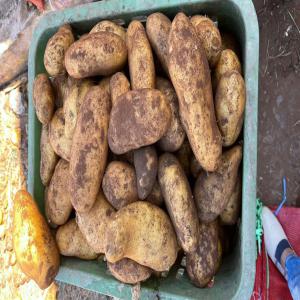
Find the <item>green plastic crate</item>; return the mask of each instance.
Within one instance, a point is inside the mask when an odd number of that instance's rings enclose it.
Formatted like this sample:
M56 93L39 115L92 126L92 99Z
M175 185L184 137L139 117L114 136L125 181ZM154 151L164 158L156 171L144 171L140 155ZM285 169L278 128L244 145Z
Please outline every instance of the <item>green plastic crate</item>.
M249 299L254 285L256 251L255 236L256 167L257 161L257 126L258 92L259 31L256 14L251 0L149 0L145 1L131 0L108 0L84 5L49 14L43 17L34 33L29 53L29 108L28 141L28 190L35 198L42 212L44 212L44 205L43 186L41 182L39 173L40 161L40 151L39 147L41 126L36 117L33 105L32 97L33 91L32 87L35 76L44 71L43 56L47 41L62 24L69 22L78 33L85 33L95 24L102 19L123 20L126 25L134 18L141 19L154 12L160 11L172 18L177 12L184 11L187 15L206 14L217 18L219 26L233 31L236 35L242 48L243 71L246 84L247 98L244 127L243 185L242 220L239 229L239 237L234 252L224 260L220 270L215 278L214 288L199 289L192 285L186 275L176 278L176 268L171 270L167 278L161 279L152 278L141 285L141 299ZM57 280L78 286L86 289L124 299L131 299L133 291L131 285L123 284L114 279L106 270L105 262L85 261L73 258L63 258Z

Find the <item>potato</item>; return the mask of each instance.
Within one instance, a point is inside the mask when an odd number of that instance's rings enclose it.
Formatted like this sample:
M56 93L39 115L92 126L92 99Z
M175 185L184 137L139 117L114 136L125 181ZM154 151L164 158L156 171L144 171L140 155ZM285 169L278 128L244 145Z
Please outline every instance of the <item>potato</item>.
M56 108L58 108L62 107L68 92L68 76L65 74L57 76L53 78L52 78L51 82L55 92L55 104Z
M176 152L176 156L180 163L187 177L189 177L191 172L190 167L191 162L190 161L191 156L193 155L192 150L189 143L187 139L185 139L182 145L178 151Z
M66 54L65 59L65 65L68 73L71 76L79 79L99 75L108 76L122 69L127 61L127 50L126 45L122 38L115 34L110 32L96 32L83 37L71 45Z
M170 30L171 26L171 22L168 17L161 13L157 12L152 14L147 17L146 28L147 35L151 45L159 60L166 74L168 74L168 37Z
M108 165L103 178L102 184L102 188L104 193L106 197L109 202L114 208L119 209L133 202L138 200L138 195L137 188L135 171L133 167L126 162L116 161L112 161Z
M242 195L242 181L241 174L239 174L232 194L231 195L226 207L223 211L220 216L221 223L225 225L232 225L236 224L239 217L241 205Z
M201 222L207 223L216 219L220 215L227 205L233 192L237 180L238 170L242 157L242 147L238 145L225 152L222 156L221 162L218 168L215 172L209 173L202 171L199 175L195 184L194 191L194 195L198 211L198 215Z
M214 74L216 85L220 81L221 77L226 73L232 71L236 71L240 73L241 75L241 65L239 60L237 56L232 50L228 49L221 51L221 53L220 58L216 66Z
M148 267L157 271L167 271L175 262L177 255L178 247L175 233L169 218L163 210L154 205L144 201L137 201L126 206L121 209L113 216L108 224L105 241L105 253L107 261L114 263L123 258L129 258L140 264Z
M13 248L16 255L17 262L21 269L27 276L35 281L41 289L46 289L54 280L59 268L60 260L59 253L54 239L51 234L50 230L45 219L41 214L34 200L29 193L24 190L20 190L15 195L13 211L13 227L12 232L13 244Z
M65 224L59 227L56 233L56 240L60 253L65 256L72 256L77 257L81 259L88 260L92 260L97 258L97 255L89 245L83 235L79 229L78 225L76 223L75 219L71 219Z
M109 100L109 113L111 110L112 104L111 99L110 86L110 82L111 76L107 76L107 77L102 78L99 83L99 85L104 91L106 95L106 96Z
M158 206L162 206L164 202L164 200L160 186L156 180L153 187L153 188L151 192L147 197L146 200L147 201L153 204Z
M108 269L115 278L122 282L130 284L135 284L146 280L151 276L152 270L149 268L145 266L141 265L134 261L130 259L126 258L124 258L115 263L111 263L109 262L107 263Z
M72 143L72 139L66 137L65 132L65 122L63 108L58 108L60 109L57 109L50 123L49 132L49 139L52 147L56 154L62 158L68 161L70 160L70 155Z
M134 164L136 176L137 190L139 199L143 200L147 198L147 197L151 192L153 188L156 179L158 164L158 160L156 150L154 146L147 146L142 148L141 148L134 151Z
M126 35L126 42L128 50L128 61L130 74L130 78L131 86L133 90L145 88L155 89L155 70L152 51L144 28L141 22L134 20L129 24Z
M121 26L111 21L107 20L102 20L104 21L101 21L94 26L90 32L91 33L102 32L104 31L113 33L121 37L122 39L122 40L126 41L126 33L125 29Z
M158 142L159 147L164 151L169 152L173 152L178 150L182 145L186 135L181 123L179 114L178 99L175 91L172 85L168 80L158 77L157 76L156 83L157 89L161 91L164 95L170 106L172 115L171 119L171 123L168 130L165 134Z
M220 33L218 29L214 23L210 18L204 16L198 15L194 15L190 20L195 29L205 51L206 56L211 67L214 67L218 61L221 53L222 47L222 41Z
M108 152L107 134L109 118L109 99L105 90L99 86L93 86L86 95L83 103L80 109L73 138L73 142L70 163L70 191L72 195L72 204L76 211L81 212L89 211L93 205L99 190L106 164Z
M50 122L53 115L54 109L54 92L50 81L46 74L42 73L37 75L34 81L33 88L33 103L36 110L36 114L38 119L41 123L45 125L49 123Z
M226 73L221 77L219 82L217 88L215 99L215 107L217 122L223 138L223 146L229 146L233 145L236 141L241 131L243 123L244 117L244 113L246 101L246 93L245 84L243 79L241 75L236 71L232 71Z
M45 210L48 221L51 224L58 225L62 225L66 223L71 213L72 209L71 199L71 195L69 191L69 163L61 158L55 168L55 170L46 193L45 194Z
M197 178L199 174L202 169L201 166L197 160L194 155L193 155L190 162L190 171L193 177L196 178Z
M65 66L64 61L66 52L72 43L74 43L74 37L70 25L66 24L61 26L57 32L51 37L47 43L44 55L44 65L46 69L50 76L56 76L61 75L65 73Z
M216 121L214 111L210 73L208 63L204 51L194 28L187 17L182 13L178 13L172 23L171 29L168 42L169 48L169 73L179 101L180 113L181 120L195 156L203 168L207 171L212 171L216 170L220 161L222 150L222 145L221 136Z
M76 211L76 221L82 234L83 234L89 245L95 253L104 253L105 251L104 239L109 219L115 211L105 197L101 189L100 189L95 202L91 209L87 212L81 213Z
M48 185L53 174L58 158L52 147L50 143L49 136L49 125L43 125L42 127L40 143L41 160L40 163L40 174L41 180L44 186Z
M166 205L169 214L176 232L178 241L183 250L188 253L196 250L197 246L197 239L199 224L196 208L190 186L183 170L175 156L169 153L166 153L160 156L159 161L158 176L159 182Z
M77 120L78 114L78 113L83 102L85 96L91 87L92 86L92 82L90 80L86 79L84 80L79 80L74 84L70 87L69 91L64 103L63 110L64 108L65 126L65 136L70 139L72 140Z
M118 72L111 77L110 84L110 89L112 106L114 106L116 103L118 97L123 94L129 91L130 89L130 84L126 76L122 72Z
M122 154L134 149L135 149L152 144L159 140L165 133L169 127L171 118L171 109L164 96L160 91L153 89L140 89L142 90L130 91L118 97L117 104L112 107L110 118L108 134L108 141L111 151L117 154Z
M193 284L199 287L205 287L211 280L217 271L220 264L219 242L218 235L218 223L219 222L215 221L207 224L200 224L198 236L198 246L195 252L187 253L186 258L186 268L188 275L191 280Z

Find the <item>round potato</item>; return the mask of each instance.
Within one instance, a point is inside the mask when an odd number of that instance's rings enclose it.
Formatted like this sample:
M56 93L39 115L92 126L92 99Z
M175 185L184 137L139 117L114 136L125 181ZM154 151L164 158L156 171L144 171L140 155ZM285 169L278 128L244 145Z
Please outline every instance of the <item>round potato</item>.
M58 158L52 147L50 143L49 136L49 126L47 125L43 125L41 133L40 146L41 157L40 168L40 174L41 180L44 186L48 185L53 174Z
M119 36L125 41L126 41L126 33L125 29L121 26L111 21L107 20L103 20L98 23L91 29L90 33L102 32L104 31L113 33Z
M99 75L108 76L122 69L127 61L127 50L125 42L123 41L121 37L113 33L105 31L106 32L99 32L88 34L87 36L83 37L71 45L65 56L65 65L68 73L71 76L79 79Z
M164 202L164 200L160 186L158 182L156 180L153 187L153 188L151 192L145 200L153 204L158 206L162 206Z
M130 89L130 84L126 76L122 72L118 72L111 77L110 84L110 89L112 106L114 106L119 96L129 91Z
M221 53L222 47L222 41L220 33L218 29L214 23L210 18L204 16L198 15L194 15L190 20L196 30L198 36L201 42L206 54L206 56L211 67L214 67L218 61Z
M195 156L203 168L207 171L213 171L217 169L222 153L222 142L220 133L216 122L212 92L210 73L208 62L203 48L194 28L190 22L188 17L182 13L178 13L172 23L168 41L169 74L178 97L181 121L189 140L192 149Z
M171 119L171 111L170 106L167 102L164 95L160 91L152 89L142 89L140 90L130 91L118 97L117 103L112 107L108 133L108 142L111 150L116 154L122 154L134 149L135 149L152 144L159 140L165 133L169 127Z
M244 117L244 113L246 101L246 93L245 84L243 79L241 75L236 71L232 71L224 74L221 78L218 84L215 99L215 108L218 125L222 135L223 139L223 146L229 146L233 145L236 141L241 131L243 123Z
M172 85L168 80L158 77L157 76L156 83L157 89L161 91L164 95L170 106L172 115L171 119L171 123L168 130L165 134L158 142L159 147L164 151L169 152L173 152L178 150L182 145L186 135L181 123L179 114L178 99L175 91Z
M156 150L154 146L148 146L135 150L134 151L134 164L136 175L137 187L138 195L139 199L143 200L147 198L147 197L151 192L153 188L154 184L156 180L158 164L158 160Z
M69 163L61 158L56 166L48 188L45 194L45 210L47 219L50 224L58 225L62 225L66 223L71 213L72 209L71 199L71 195L69 191Z
M62 158L68 161L70 160L70 155L72 143L72 139L66 137L65 134L65 122L63 108L58 108L60 109L57 109L50 123L49 132L49 137L51 145L56 154Z
M54 109L54 92L50 81L46 74L41 74L37 75L34 81L33 88L33 101L36 111L36 113L37 117L42 124L47 124L50 122L53 115Z
M92 249L87 242L85 238L79 229L76 223L75 219L72 219L65 224L59 227L56 233L56 241L61 255L78 257L78 258L86 260L92 260L97 258L97 255Z
M158 179L167 208L176 232L179 244L185 252L189 253L196 250L197 244L197 237L199 226L196 207L193 198L189 183L179 162L173 154L166 153L159 157Z
M134 20L129 24L126 35L126 42L128 50L128 60L130 75L131 86L133 90L146 88L155 89L155 70L152 51L144 28L141 22Z
M61 75L65 73L65 67L64 62L65 54L67 50L74 41L74 37L70 25L66 24L61 26L57 32L50 38L46 46L44 57L44 64L47 71L50 76L56 76Z
M161 13L157 12L152 14L147 17L146 28L147 35L149 39L150 43L160 62L166 74L168 75L168 37L170 30L171 26L171 22L168 17Z
M136 177L134 168L126 162L114 161L109 163L105 172L102 183L102 188L105 195L107 199L114 208L119 209L129 204L138 200Z

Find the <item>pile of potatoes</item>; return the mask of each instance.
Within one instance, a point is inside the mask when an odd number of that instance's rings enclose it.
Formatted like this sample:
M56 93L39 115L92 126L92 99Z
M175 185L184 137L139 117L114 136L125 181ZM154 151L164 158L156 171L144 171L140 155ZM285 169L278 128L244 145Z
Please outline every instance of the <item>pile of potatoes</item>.
M123 282L133 284L146 280L152 275L160 276L186 255L186 273L197 287L206 287L220 267L222 255L228 250L227 228L237 223L239 217L241 201L241 174L242 146L238 140L243 124L246 96L241 67L234 41L226 35L223 41L216 25L208 17L196 15L191 18L179 12L172 21L161 13L154 13L148 16L145 26L135 19L125 28L111 21L105 20L95 25L90 32L76 39L69 24L64 25L50 38L45 49L44 63L47 73L37 75L33 89L33 98L37 116L42 125L40 148L41 152L40 175L45 188L45 204L47 221L55 230L55 237L60 254L90 260L105 254L108 269L114 277Z

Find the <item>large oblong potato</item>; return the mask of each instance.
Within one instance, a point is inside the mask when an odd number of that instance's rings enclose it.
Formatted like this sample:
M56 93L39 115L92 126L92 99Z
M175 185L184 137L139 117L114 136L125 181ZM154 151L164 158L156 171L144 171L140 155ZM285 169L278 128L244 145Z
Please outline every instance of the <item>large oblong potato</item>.
M159 91L154 89L139 89L141 90L130 91L118 97L118 101L112 108L110 118L108 134L108 142L111 150L116 154L122 154L131 150L152 144L159 140L165 133L169 127L171 119L171 111L170 106L166 100L164 95Z
M245 84L243 79L241 75L236 71L232 71L226 73L221 77L219 82L217 88L215 99L215 108L218 125L222 135L223 139L223 146L230 146L234 144L238 137L241 131L243 123L244 117L244 113L246 101L246 93Z
M53 281L59 269L60 257L55 241L45 219L41 214L34 200L29 193L24 190L20 190L15 194L13 213L13 228L12 232L14 253L15 252L18 264L23 272L30 278L34 280L41 289L46 289Z
M54 92L50 81L47 75L43 73L37 75L34 81L33 88L33 101L36 111L36 113L37 117L42 124L47 124L50 122L53 115L54 109Z
M71 45L65 56L65 65L68 73L71 76L79 79L99 75L108 76L122 69L126 63L127 57L127 49L125 43L121 37L113 33L105 31L106 32L98 32L89 34L83 37Z
M56 166L48 188L46 193L45 202L45 210L48 221L51 224L58 225L62 225L66 223L71 213L72 209L71 199L71 195L69 191L69 163L61 158Z
M121 26L117 24L112 21L108 20L103 20L98 23L91 29L90 33L103 32L111 32L119 36L125 41L126 41L126 33L125 29Z
M129 91L130 89L130 84L126 76L122 72L118 72L111 77L110 84L110 89L112 106L114 106L116 103L119 96Z
M44 186L48 185L53 174L58 158L51 145L49 138L49 125L43 125L41 133L40 146L41 157L40 166L40 174L41 180Z
M146 26L146 30L150 43L160 62L163 68L168 76L168 37L170 30L171 26L171 22L168 17L161 13L157 12L152 14L147 17Z
M171 123L168 130L165 134L158 142L159 147L164 151L168 152L172 152L176 151L180 148L184 141L186 135L184 130L182 126L179 114L178 99L175 91L170 81L163 78L157 77L156 81L156 85L157 89L161 91L165 95L166 99L170 105L172 115L171 119Z
M178 13L172 23L168 41L169 74L177 94L179 102L181 120L195 156L203 168L207 171L212 171L216 170L220 161L222 150L222 145L221 136L217 125L215 116L212 92L210 73L208 62L203 48L194 28L190 22L187 16L182 13Z
M102 186L103 191L106 197L109 202L114 208L119 209L129 204L138 200L138 196L136 178L135 171L133 167L129 164L125 162L117 161L111 161L107 167L105 173L103 177Z
M158 177L160 185L166 205L177 235L178 241L183 250L188 253L196 250L197 244L197 236L199 227L199 223L195 204L193 200L193 197L189 183L179 162L174 155L165 152L159 159Z
M168 271L175 262L177 256L178 248L176 236L170 220L166 213L160 208L154 205L144 201L137 201L126 206L121 209L112 216L111 220L108 224L105 242L105 253L107 261L114 263L123 258L129 258L140 264L148 267L157 271Z
M49 139L52 147L56 154L62 158L68 161L70 160L70 155L72 143L72 139L66 137L65 132L65 122L63 108L58 108L60 109L57 109L50 123L49 132Z
M47 71L51 76L56 76L61 75L65 73L65 66L64 64L65 54L67 50L74 41L74 37L70 25L66 24L61 26L57 32L50 38L46 46L44 57L44 64Z
M205 51L207 58L211 67L215 66L219 59L221 53L222 47L222 42L221 35L218 29L212 20L208 17L199 15L194 15L190 20L194 27Z
M242 147L238 145L223 153L220 165L215 172L209 173L202 171L199 175L195 184L194 191L194 195L198 211L198 215L201 222L207 223L216 219L223 211L227 205L234 190L236 184L239 166L242 158Z
M77 257L81 259L88 260L92 260L97 258L97 255L89 245L80 230L75 220L76 219L71 219L65 224L59 227L56 233L56 240L60 253L65 256L72 256Z
M144 27L140 21L134 20L129 24L126 35L126 42L128 50L128 60L130 75L131 86L133 90L145 88L155 88L155 70L153 58L152 50L147 37Z
M83 212L88 211L93 205L99 190L107 160L108 151L107 134L109 118L109 109L110 101L105 90L99 86L93 86L86 95L80 109L73 138L73 142L72 147L70 163L70 191L72 195L72 204L76 211Z
M220 264L221 254L220 256L219 245L218 229L219 227L217 219L216 221L206 224L202 223L199 228L198 239L198 245L196 251L187 254L186 259L186 268L188 275L191 280L193 284L199 287L205 287L211 280L218 270Z

